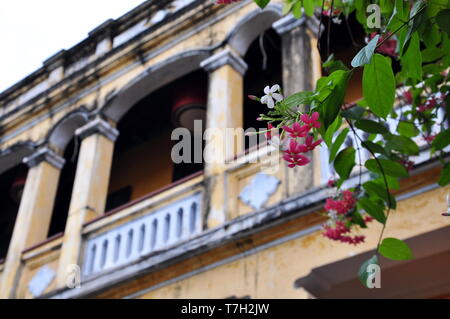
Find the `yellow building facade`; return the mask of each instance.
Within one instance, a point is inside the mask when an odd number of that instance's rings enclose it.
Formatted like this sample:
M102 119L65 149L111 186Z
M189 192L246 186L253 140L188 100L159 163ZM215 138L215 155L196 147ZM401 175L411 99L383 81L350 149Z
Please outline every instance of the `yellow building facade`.
M245 99L246 95L260 93L265 85L281 83L286 94L312 89L321 74L321 58L316 46L320 38L319 22L314 18L283 16L281 2L274 1L262 11L249 0L221 6L205 0L165 1L146 1L117 20L108 20L90 33L88 37L73 48L61 51L46 61L41 68L0 95L0 165L1 197L0 298L285 298L406 297L437 298L450 295L450 276L444 271L450 267L450 247L444 240L450 233L450 219L441 215L447 208L446 198L450 187L438 188L439 163L423 150L410 177L401 181L401 188L396 193L398 204L387 225L386 236L404 239L411 245L416 259L405 262L382 261L381 289L366 289L357 280L359 265L373 254L381 227L373 223L361 233L367 237L364 244L353 246L332 242L322 236L321 225L327 218L322 214L325 199L334 193L325 183L332 176L325 150L315 150L310 165L294 169L288 168L270 146L255 148L228 146L219 133L207 142L221 161L209 163L173 163L171 153L176 142L172 132L183 118L172 107L181 92L201 91L196 98L204 101L205 109L198 108L204 129L213 128L222 133L228 128L251 128L263 107ZM347 97L350 102L361 94L356 82ZM338 54L346 55L346 48L336 48Z

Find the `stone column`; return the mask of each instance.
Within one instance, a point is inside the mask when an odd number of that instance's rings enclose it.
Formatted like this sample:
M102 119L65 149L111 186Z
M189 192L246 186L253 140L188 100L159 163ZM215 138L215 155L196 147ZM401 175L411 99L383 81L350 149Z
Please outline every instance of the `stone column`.
M107 122L101 119L97 119L80 128L75 133L82 141L81 143L75 179L64 236L57 276L57 284L58 288L62 288L66 287L66 282L67 272L71 265L79 264L80 251L82 242L82 230L83 224L97 217L101 216L104 212L108 189L110 173L113 155L114 143L119 133L114 127Z
M314 18L303 17L297 20L292 14L290 14L273 23L273 27L277 33L281 36L282 40L283 90L286 97L300 91L312 91L315 87L315 83L321 75L321 65L320 56L317 47L318 21ZM320 167L320 163L313 159L310 165L302 167L290 168L285 165L287 179L285 192L290 196L300 193L313 186L315 178L314 171ZM319 152L314 152L314 158L320 161Z
M203 61L201 65L209 74L209 84L207 114L207 123L206 127L212 135L206 135L207 140L205 150L206 152L210 151L209 155L214 155L214 161L209 163L205 162L205 174L209 196L209 209L207 221L208 228L216 226L222 223L227 219L225 189L226 184L225 175L225 161L236 154L236 147L225 142L226 133L226 129L234 129L243 127L243 77L247 69L247 65L242 58L229 49L225 49Z
M27 248L44 241L47 237L55 199L61 169L66 161L63 158L47 147L43 147L31 156L24 159L24 163L28 165L29 169L13 233L5 263L0 289L0 298L9 298L14 297L14 291L18 275L20 272L22 252Z

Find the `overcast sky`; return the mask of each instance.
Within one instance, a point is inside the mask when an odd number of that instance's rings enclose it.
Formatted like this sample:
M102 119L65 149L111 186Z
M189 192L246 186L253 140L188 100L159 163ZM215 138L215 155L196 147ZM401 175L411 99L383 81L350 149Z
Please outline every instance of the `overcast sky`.
M42 66L43 61L60 50L69 48L86 38L87 33L103 22L110 18L118 18L144 1L142 0L0 0L0 93Z

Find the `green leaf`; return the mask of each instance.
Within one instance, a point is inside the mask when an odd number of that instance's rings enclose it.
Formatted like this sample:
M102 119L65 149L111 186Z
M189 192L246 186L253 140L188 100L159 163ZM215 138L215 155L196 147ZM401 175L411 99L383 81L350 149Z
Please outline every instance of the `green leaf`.
M445 165L440 174L440 179L439 177L438 183L442 188L450 183L450 162L446 164Z
M282 11L282 15L284 15L288 14L291 10L294 3L292 2L286 2L283 7Z
M379 205L375 202L366 197L362 197L358 202L363 209L371 216L379 222L383 224L385 224L386 220L386 217L384 213L384 207L383 207Z
M255 3L262 9L263 9L269 4L270 0L254 0Z
M392 14L386 26L386 28L393 31L397 29L400 25L406 21L408 17L408 12L407 5L404 0L395 0L395 6L393 10Z
M324 89L331 89L330 93L323 101L320 107L319 112L320 116L320 120L326 129L331 125L339 113L341 107L343 103L346 91L348 81L352 72L350 71L339 70L334 72L323 81L322 80L319 84L323 86L320 89L321 92ZM325 87L324 85L325 81L327 81Z
M397 128L398 133L399 133L403 136L410 138L417 136L420 133L413 123L409 122L400 121Z
M334 54L331 54L328 58L323 64L323 68L327 69L329 73L333 73L334 71L341 70L348 71L348 68L344 65L342 61L338 60L334 60Z
M334 167L336 171L339 175L342 180L346 180L349 176L355 164L355 150L352 146L341 151L337 156L334 162Z
M450 9L445 9L447 10L443 10L438 13L435 18L441 30L447 33L447 34L450 38Z
M362 117L366 109L360 106L355 106L341 112L341 115L345 118L349 119L358 120Z
M351 62L351 66L355 68L366 64L369 64L374 53L380 36L376 35L365 47L361 49L353 59Z
M349 217L351 216L351 220L362 228L367 228L367 226L363 218L359 212L355 210L353 210L353 211Z
M441 34L439 28L435 23L431 23L430 21L426 21L420 29L420 38L425 44L427 48L434 48L440 43L441 39ZM424 58L423 62L426 62Z
M381 244L378 249L379 253L385 257L394 260L406 260L413 259L413 255L411 250L407 244L403 241L395 238L384 238Z
M301 18L302 14L302 1L298 0L293 6L292 11L292 15L293 13L294 17L298 19Z
M332 124L332 125L329 126L325 133L326 134L322 134L324 140L326 144L331 149L332 139L335 133L341 126L342 122L342 119L339 115ZM320 127L319 130L321 129Z
M396 207L396 202L395 198L386 188L384 184L377 183L372 181L370 181L363 184L363 187L367 194L371 197L375 196L383 200L390 208L395 209Z
M368 283L369 275L371 275L371 272L368 271L368 267L371 265L377 265L379 266L378 258L377 255L374 255L368 260L363 263L360 268L358 272L358 277L360 281L363 285L364 287L369 288Z
M428 6L426 10L427 17L432 18L430 17L435 17L440 10L449 8L450 4L450 1L448 0L431 0L433 1L428 1Z
M401 58L402 72L408 77L418 81L422 81L422 56L420 50L420 41L417 32L415 32L410 39L410 43L406 51Z
M338 136L334 141L331 146L330 151L329 159L329 163L333 162L338 151L345 140L346 136L347 137L349 130L348 128L345 128Z
M363 87L364 97L372 112L380 117L385 118L392 110L395 97L395 79L391 65L391 61L390 59L379 54L375 54L372 59L371 64L365 65L363 75Z
M371 133L380 134L384 134L388 133L388 130L385 126L380 123L370 120L365 119L361 119L361 120L355 122L355 126L360 129L366 132Z
M393 177L386 175L386 180L388 185L388 189L393 189L397 190L400 189L400 184L398 178ZM385 182L383 177L379 177L379 178L372 180L372 182L377 183L381 186L385 188Z
M298 92L286 98L283 102L289 109L293 108L303 104L309 104L313 93L309 91L305 91L301 92Z
M376 143L369 141L364 141L363 146L364 147L370 151L371 151L374 153L376 153L381 154L386 156L388 155L385 149L380 145Z
M423 8L428 5L427 4L424 0L420 0L416 2L415 2L411 10L410 14L410 18L414 18L409 22L409 27L406 34L402 47L402 54L407 50L410 43L411 37L414 32L418 29L421 24L422 23L425 11Z
M312 17L314 13L314 8L315 8L313 0L303 0L303 4L304 12L305 12L307 16Z
M432 147L433 147L438 150L441 150L450 144L450 130L445 130L441 132L435 137L435 138L432 143Z
M394 135L390 135L385 137L388 142L387 147L408 155L418 155L419 153L419 148L417 144L411 139L407 137L398 135Z
M432 62L437 60L443 57L445 53L443 51L441 48L437 48L435 47L433 48L428 48L424 50L421 52L422 58L422 62Z
M404 166L403 166L399 163L389 160L378 158L377 160L373 159L370 159L366 161L365 165L367 169L378 174L382 175L382 171L387 175L395 177L408 177L408 173ZM380 169L378 162L381 164L382 170Z

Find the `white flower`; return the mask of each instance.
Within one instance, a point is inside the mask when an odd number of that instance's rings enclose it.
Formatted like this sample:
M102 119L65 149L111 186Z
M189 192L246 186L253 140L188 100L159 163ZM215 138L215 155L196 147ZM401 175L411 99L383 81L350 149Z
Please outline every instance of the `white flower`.
M263 104L267 104L268 108L274 108L275 105L274 98L276 102L279 102L283 100L283 96L282 95L278 93L276 93L280 91L280 86L276 84L276 85L271 86L273 87L271 88L267 85L264 90L265 95L261 98L261 103Z
M342 20L337 16L333 18L332 21L336 24L341 24Z

